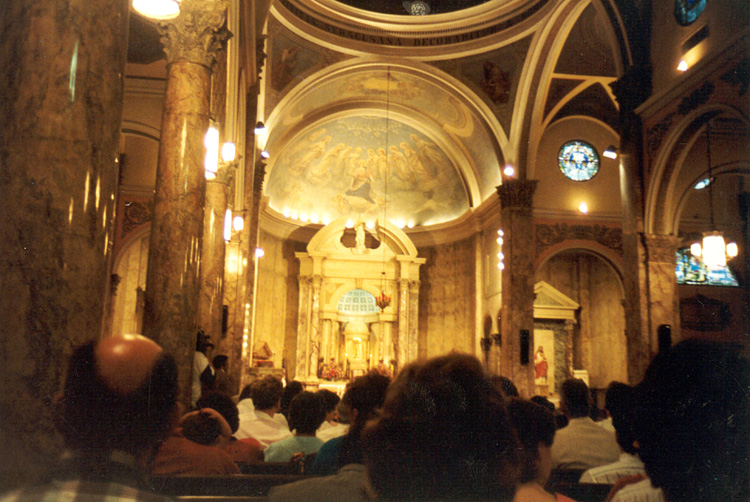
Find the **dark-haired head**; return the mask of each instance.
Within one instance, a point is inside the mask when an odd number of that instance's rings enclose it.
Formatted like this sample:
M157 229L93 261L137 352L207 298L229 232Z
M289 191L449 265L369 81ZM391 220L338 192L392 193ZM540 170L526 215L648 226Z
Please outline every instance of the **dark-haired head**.
M327 389L321 389L316 392L321 398L326 415L327 418L335 413L337 406L341 399L336 393L331 391Z
M290 430L295 430L298 435L314 435L325 419L325 414L321 397L315 393L304 391L295 396L290 404L288 421Z
M640 445L639 452L653 485L662 488L666 499L671 502L696 501L704 502L713 501L734 502L750 500L750 371L747 360L741 359L739 346L689 339L656 356L647 370L644 380L636 389L638 412L636 435Z
M371 372L357 378L349 384L341 401L341 408L345 409L350 421L350 429L342 441L339 462L339 467L351 463L362 463L363 456L361 435L366 423L375 416L378 409L382 407L385 399L387 389L391 381L390 378L376 372Z
M208 413L200 412L186 416L181 422L182 431L184 437L196 443L208 446L215 445L221 436L221 425L215 417Z
M500 393L485 376L481 365L475 357L455 353L405 367L390 387L380 416L367 426L363 435L365 459L373 486L382 500L511 500L515 489L516 477L512 462L516 441Z
M214 368L218 370L219 369L226 369L226 367L228 363L228 356L219 354L215 356L212 361Z
M519 393L516 387L512 381L508 378L504 376L498 375L493 375L489 377L493 385L500 391L504 398L518 397Z
M283 414L288 417L290 404L294 397L303 391L304 387L302 383L296 380L292 380L284 387L281 396L280 406L279 411Z
M218 412L227 421L233 434L239 429L239 412L237 406L231 397L224 393L219 391L210 391L199 398L196 404L196 409L210 408Z
M575 418L588 417L590 412L591 400L588 387L584 381L580 379L571 378L564 381L561 387L561 406L564 412L571 418Z
M251 387L251 395L253 403L256 409L262 411L272 409L278 405L283 391L283 384L279 379L271 375L267 375L261 379L254 381Z
M536 403L518 398L513 398L508 402L507 407L511 423L513 424L520 446L519 456L521 471L521 483L537 480L543 485L548 477L551 465L541 466L540 448L550 448L553 443L556 428L552 412L547 408Z
M619 382L611 382L608 387L605 399L605 408L612 418L612 424L615 430L617 442L626 453L632 454L636 454L635 440L635 422L636 418L634 396L634 388L629 385Z

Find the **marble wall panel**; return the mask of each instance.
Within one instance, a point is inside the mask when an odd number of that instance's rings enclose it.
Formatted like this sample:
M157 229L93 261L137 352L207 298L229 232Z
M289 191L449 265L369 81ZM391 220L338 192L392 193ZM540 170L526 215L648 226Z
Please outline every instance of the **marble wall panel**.
M426 263L420 268L419 341L418 355L423 358L436 356L455 350L474 354L475 338L478 334L474 333L475 297L474 293L475 265L474 239L467 239L455 243L419 249L419 255L427 259Z

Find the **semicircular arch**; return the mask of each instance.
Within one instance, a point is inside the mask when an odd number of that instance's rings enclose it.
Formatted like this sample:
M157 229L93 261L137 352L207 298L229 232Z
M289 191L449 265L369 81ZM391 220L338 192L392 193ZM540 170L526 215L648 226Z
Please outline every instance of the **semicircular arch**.
M671 134L666 137L654 161L650 182L646 190L644 232L665 235L676 235L678 228L678 212L686 192L685 187L679 185L680 180L684 183L687 166L686 159L695 143L703 133L707 122L718 116L724 116L741 122L747 130L750 130L750 119L735 108L721 104L714 104L701 107L688 114L672 128Z

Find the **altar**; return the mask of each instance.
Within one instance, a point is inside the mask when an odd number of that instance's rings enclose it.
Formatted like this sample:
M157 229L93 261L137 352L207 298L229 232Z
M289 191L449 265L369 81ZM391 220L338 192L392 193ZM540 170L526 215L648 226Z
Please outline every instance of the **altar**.
M291 371L293 378L313 387L324 388L342 392L346 382L374 369L391 373L417 357L417 341L419 294L419 269L426 259L417 257L417 249L405 233L390 223L339 218L318 231L308 244L305 252L296 252L300 265L296 361ZM385 306L380 307L382 298L388 298Z

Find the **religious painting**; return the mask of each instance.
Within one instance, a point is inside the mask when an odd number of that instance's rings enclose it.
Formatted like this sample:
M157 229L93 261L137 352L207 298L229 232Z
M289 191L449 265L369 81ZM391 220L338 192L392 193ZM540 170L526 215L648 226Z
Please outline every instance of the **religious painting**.
M463 182L452 162L437 144L409 125L380 116L357 116L335 119L321 124L300 134L289 143L272 167L266 189L272 208L289 217L317 223L347 215L374 220L383 217L399 226L411 226L441 223L456 218L469 209L469 197Z
M275 92L282 91L295 80L300 81L300 76L303 75L319 63L320 57L318 53L302 46L282 35L275 35L270 47L270 69L269 74L271 86Z
M554 392L555 386L555 363L554 340L554 330L546 330L536 329L534 332L534 350L533 359L536 390L537 395L547 396Z

